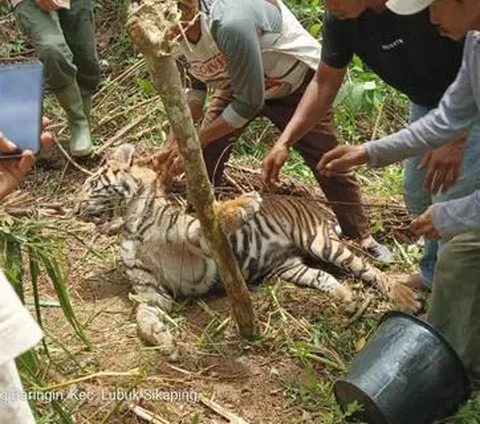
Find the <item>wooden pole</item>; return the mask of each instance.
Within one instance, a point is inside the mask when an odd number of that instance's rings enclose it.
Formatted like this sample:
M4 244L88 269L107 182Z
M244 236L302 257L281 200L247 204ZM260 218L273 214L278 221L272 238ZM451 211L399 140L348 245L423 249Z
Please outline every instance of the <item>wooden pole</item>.
M204 235L210 248L231 305L232 311L241 335L245 337L251 337L255 334L254 315L250 294L227 239L223 233L216 213L215 200L202 154L202 150L186 98L184 88L175 62L171 55L172 43L168 38L174 21L176 6L176 2L172 0L144 0L139 8L131 7L128 25L132 38L137 49L144 54L148 72L155 88L162 98L171 127L178 144L179 154L183 160L187 184L189 200L194 207Z

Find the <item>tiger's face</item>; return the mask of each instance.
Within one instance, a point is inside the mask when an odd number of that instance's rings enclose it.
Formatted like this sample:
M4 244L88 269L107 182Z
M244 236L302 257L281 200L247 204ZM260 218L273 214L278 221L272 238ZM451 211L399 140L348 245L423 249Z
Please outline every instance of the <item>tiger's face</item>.
M134 198L138 191L148 185L154 184L157 177L156 173L149 169L133 165L134 147L128 143L119 147L115 152L112 158L94 174L85 181L77 198L77 203L75 208L75 212L81 219L94 222L100 224L111 220L121 209L127 205L130 200Z

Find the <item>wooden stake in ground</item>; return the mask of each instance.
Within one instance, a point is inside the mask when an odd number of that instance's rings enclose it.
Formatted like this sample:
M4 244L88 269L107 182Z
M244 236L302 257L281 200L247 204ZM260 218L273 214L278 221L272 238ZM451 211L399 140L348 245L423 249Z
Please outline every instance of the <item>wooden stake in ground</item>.
M253 336L255 330L253 310L249 292L229 244L220 227L215 207L215 200L208 177L199 140L195 129L177 67L171 53L174 42L169 40L172 28L180 21L175 0L143 0L140 6L132 5L127 26L137 49L144 54L149 74L155 88L162 97L170 124L178 144L179 153L183 160L187 183L189 199L196 211L204 235L208 242L214 259L218 267L220 277L224 285L241 335L247 337Z

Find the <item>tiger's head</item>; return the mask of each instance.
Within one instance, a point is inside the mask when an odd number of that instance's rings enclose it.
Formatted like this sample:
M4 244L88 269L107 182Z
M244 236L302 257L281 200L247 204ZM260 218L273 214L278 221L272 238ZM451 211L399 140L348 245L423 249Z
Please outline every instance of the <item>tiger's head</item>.
M151 190L159 190L158 179L158 174L152 170L134 163L135 147L129 144L124 144L116 149L111 159L84 182L77 199L75 212L82 220L91 220L98 224L111 220L117 212L122 212L132 200Z

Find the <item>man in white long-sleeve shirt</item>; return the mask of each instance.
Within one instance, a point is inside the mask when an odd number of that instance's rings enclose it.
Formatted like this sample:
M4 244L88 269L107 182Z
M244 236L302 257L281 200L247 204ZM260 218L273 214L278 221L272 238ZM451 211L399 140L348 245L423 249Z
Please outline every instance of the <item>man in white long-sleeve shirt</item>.
M430 18L448 38L458 39L468 32L465 44L463 62L457 78L444 95L438 108L407 128L388 137L359 146L343 146L326 154L319 164L322 174L328 176L366 162L371 166L384 166L446 143L454 136L467 131L480 114L480 2L476 0L391 0L386 4L395 12L401 14L413 14L430 5ZM413 231L431 238L440 238L447 242L442 249L435 273L435 280L431 306L428 315L428 320L443 333L461 356L474 383L480 384L480 189L466 197L433 205L411 224Z

